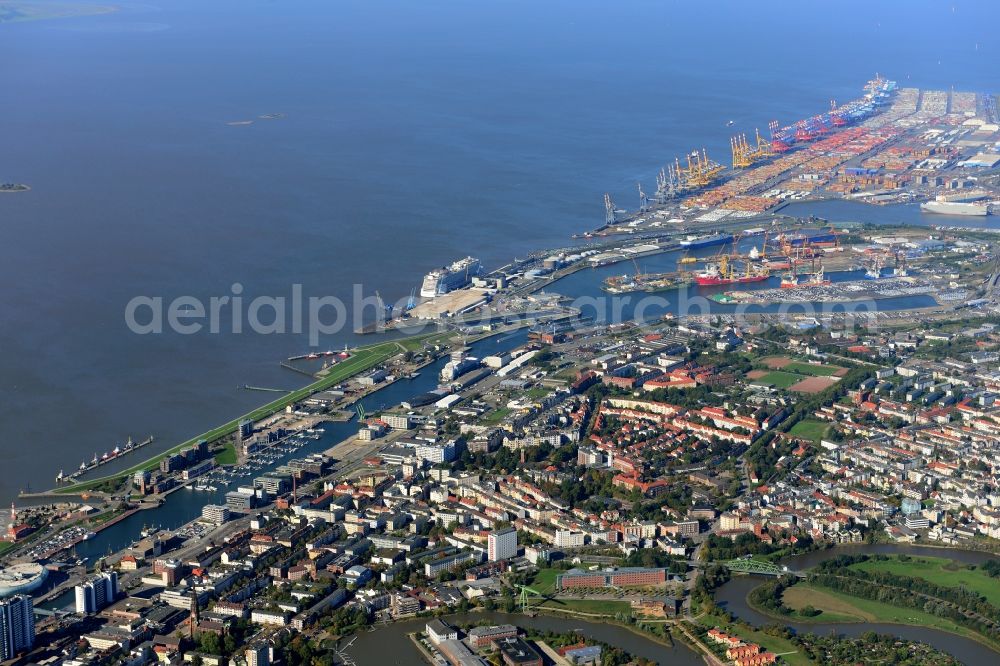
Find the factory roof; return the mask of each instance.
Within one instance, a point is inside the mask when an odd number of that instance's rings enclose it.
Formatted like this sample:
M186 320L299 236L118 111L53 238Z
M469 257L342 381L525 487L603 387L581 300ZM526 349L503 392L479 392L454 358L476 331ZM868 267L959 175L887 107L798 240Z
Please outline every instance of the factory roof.
M996 153L980 153L969 159L964 161L964 166L980 166L988 168L991 168L1000 163L1000 154Z

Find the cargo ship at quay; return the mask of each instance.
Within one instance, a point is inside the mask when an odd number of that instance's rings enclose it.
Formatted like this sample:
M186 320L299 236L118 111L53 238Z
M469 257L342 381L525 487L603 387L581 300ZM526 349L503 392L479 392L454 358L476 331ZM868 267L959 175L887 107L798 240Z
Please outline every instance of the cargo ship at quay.
M770 276L770 271L767 267L748 261L743 262L744 266L742 271L738 271L734 266L734 261L727 255L722 255L717 261L708 265L705 270L695 274L694 281L698 286L711 286L765 282Z
M612 294L618 294L638 292L654 293L680 287L690 283L681 272L667 272L665 273L653 273L645 274L613 276L606 278L603 282L602 289L606 292Z
M684 249L689 250L726 244L731 242L735 239L732 234L724 233L702 236L690 236L679 241L679 245Z
M780 284L780 288L785 289L791 289L809 287L818 287L831 285L832 281L826 278L822 264L816 272L805 274L799 274L794 272L790 272L784 276Z
M837 233L831 228L806 228L780 235L778 239L779 242L793 248L799 248L807 246L820 247L828 247L836 244L837 240Z

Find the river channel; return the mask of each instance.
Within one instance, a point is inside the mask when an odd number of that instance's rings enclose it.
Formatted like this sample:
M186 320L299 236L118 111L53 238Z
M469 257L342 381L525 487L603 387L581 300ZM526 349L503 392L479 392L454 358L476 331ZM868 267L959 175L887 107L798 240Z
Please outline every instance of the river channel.
M494 612L484 612L450 617L454 623L470 617L483 624L514 624L521 627L558 632L575 631L586 637L620 647L633 655L653 660L658 663L684 666L704 663L699 655L680 641L669 647L620 626L544 615L532 618L523 615ZM931 628L887 623L785 623L797 632L809 632L821 635L833 633L855 637L869 631L927 643L970 665L991 664L1000 661L997 653L974 640ZM360 633L344 652L359 664L419 664L419 654L407 634L422 630L427 619L415 619L389 625ZM783 559L782 563L794 570L806 569L841 554L907 554L913 556L944 557L966 564L980 564L991 557L988 553L905 545L881 544L850 546L812 552ZM746 594L767 579L757 576L737 576L716 591L716 601L735 615L757 626L769 624L777 621L751 609L746 602Z
M734 615L757 626L781 622L798 632L822 635L834 633L857 637L868 631L924 642L952 655L966 664L994 664L1000 662L1000 654L969 638L927 627L885 623L800 623L780 621L757 612L748 605L746 598L749 592L767 579L760 576L736 576L716 590L715 601ZM904 554L915 556L947 558L965 564L980 564L994 556L987 553L911 545L879 544L844 546L785 558L780 562L791 570L807 570L825 560L841 555L872 554Z
M679 641L675 641L673 646L664 645L652 639L617 625L543 615L535 617L497 612L479 612L445 618L457 623L470 619L482 624L512 624L525 628L563 633L572 632L619 647L636 657L641 657L672 666L703 666L704 662L698 654ZM423 630L428 619L415 619L389 625L361 633L345 652L356 661L359 666L398 664L416 664L424 662L407 634Z

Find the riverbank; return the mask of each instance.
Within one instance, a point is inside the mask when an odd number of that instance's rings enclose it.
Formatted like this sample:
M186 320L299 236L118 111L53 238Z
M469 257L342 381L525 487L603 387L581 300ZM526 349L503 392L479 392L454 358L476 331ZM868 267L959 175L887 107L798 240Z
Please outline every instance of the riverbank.
M428 664L436 665L437 663L433 656L420 641L418 637L420 635L416 632L409 632L407 635L410 640L415 647Z
M674 647L675 643L669 630L666 635L671 636L670 640L666 640L663 636L644 630L637 625L657 623L667 627L675 626L682 623L670 620L659 622L635 618L635 625L623 622L612 615L565 609L558 609L541 606L532 606L530 611L556 617L561 617L565 619L582 619L590 621L599 620L604 624L617 626L649 640L657 642L666 647Z
M813 617L803 616L798 612L793 616L778 613L753 602L751 598L752 590L747 594L746 604L755 611L782 623L792 622L805 625L872 624L900 625L935 629L978 642L996 652L1000 653L1000 643L995 642L970 629L918 609L903 608L842 593L828 588L807 583L798 583L785 592L785 599L791 590L798 592L788 606L797 612L809 605L821 613Z
M856 637L867 631L892 634L900 638L921 641L950 654L966 663L994 663L1000 648L984 637L956 624L949 626L936 616L924 615L922 610L895 607L877 602L847 597L841 601L837 592L820 589L843 604L838 608L828 608L831 612L852 614L861 617L862 621L836 621L834 616L807 619L777 614L750 603L748 595L769 581L753 576L735 576L713 592L716 604L742 622L757 628L776 622L797 632L811 632L820 635L831 632ZM821 562L846 554L890 555L903 554L913 557L940 557L943 551L948 551L952 562L980 565L992 556L988 553L935 546L919 546L900 544L845 544L840 546L782 558L779 562L792 570L805 571L813 568Z
M714 628L719 628L728 633L738 635L743 639L759 644L767 650L781 655L784 660L791 666L815 666L814 662L799 652L798 647L790 640L784 637L770 634L750 625L731 622L726 618L706 613L695 617L692 621L706 630ZM705 650L711 650L706 645Z
M291 404L364 372L388 360L397 354L412 351L428 339L439 336L439 331L399 341L388 341L357 349L349 358L336 365L322 378L304 387L291 392L248 413L231 420L208 431L195 436L173 447L120 472L53 489L37 495L44 496L58 495L63 496L83 493L110 482L120 482L136 471L156 469L162 459L183 449L192 446L202 439L210 444L236 431L239 422L246 419L257 421L277 413ZM34 497L34 494L25 494L24 497Z
M644 658L652 662L674 666L705 666L703 658L684 641L677 640L669 644L650 635L612 622L596 621L580 618L565 618L545 613L530 617L519 613L479 610L474 613L443 615L441 619L458 625L472 621L478 624L512 624L527 630L558 633L576 633L586 638L618 647L635 657ZM404 620L357 633L353 646L343 651L358 664L378 664L418 663L420 656L407 634L421 631L430 618L422 617Z

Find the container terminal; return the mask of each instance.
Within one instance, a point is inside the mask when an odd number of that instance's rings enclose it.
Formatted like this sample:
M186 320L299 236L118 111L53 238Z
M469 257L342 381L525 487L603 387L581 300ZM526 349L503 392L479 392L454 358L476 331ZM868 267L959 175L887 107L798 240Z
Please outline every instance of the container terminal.
M791 202L841 199L875 205L918 203L929 221L947 227L947 221L992 214L1000 208L1000 127L995 96L988 93L924 90L901 86L877 74L862 87L859 98L843 103L830 100L825 110L799 121L771 121L765 131L757 128L742 130L730 138L731 158L725 166L701 147L672 159L655 175L656 187L652 195L638 183L639 208L631 212L622 209L605 193L603 225L573 238L573 246L541 252L486 273L472 256L456 261L452 266L432 270L412 293L406 307L387 312L388 326L404 327L428 319L453 324L485 312L517 310L519 302L572 272L680 249L689 252L678 263L678 270L645 276L641 271L605 280L603 289L610 294L668 289L694 283L704 286L786 284L776 301L787 301L796 292L838 287L828 277L844 259L841 231L828 226L810 226L781 215L781 209ZM758 257L746 255L735 246L758 234L764 236ZM704 257L705 249L719 251Z

